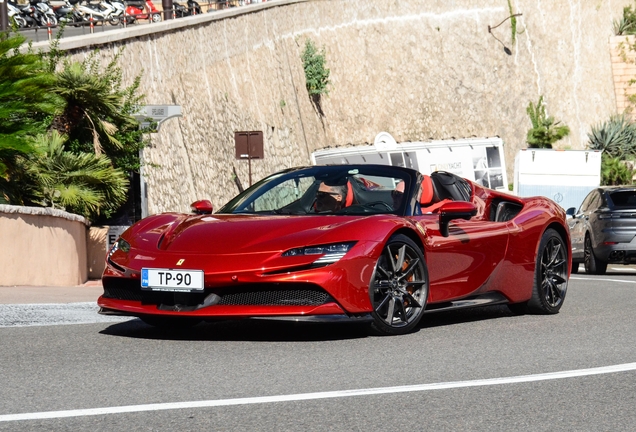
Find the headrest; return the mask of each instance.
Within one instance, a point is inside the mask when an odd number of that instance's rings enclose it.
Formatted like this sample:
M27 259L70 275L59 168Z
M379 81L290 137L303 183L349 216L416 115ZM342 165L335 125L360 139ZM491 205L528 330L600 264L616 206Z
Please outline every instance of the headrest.
M347 193L344 206L347 207L352 205L354 200L354 194L352 186L350 181L348 181L347 184Z
M433 199L434 195L434 189L433 184L431 179L428 175L424 175L421 185L422 191L420 198L420 204L424 206L429 205Z

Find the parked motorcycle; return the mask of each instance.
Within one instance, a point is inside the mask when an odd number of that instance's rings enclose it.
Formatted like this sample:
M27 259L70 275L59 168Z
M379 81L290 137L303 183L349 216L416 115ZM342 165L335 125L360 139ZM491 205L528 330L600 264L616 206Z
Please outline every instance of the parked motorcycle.
M31 23L34 23L33 19L29 16L24 16L22 10L23 9L19 9L17 4L8 1L8 12L9 22L17 26L17 28L24 28L30 25L26 18L28 18ZM32 9L29 5L28 7Z
M36 22L38 26L56 26L58 22L57 18L53 10L50 6L47 0L30 0L30 4L33 8L33 13L32 15Z
M74 5L78 3L81 0L64 0L64 4L56 6L53 6L53 9L59 22L71 23L75 25L82 22L83 18L79 12L75 9Z
M189 16L201 14L202 12L201 8L198 2L194 0L187 0L187 7L181 4L176 1L173 1L174 13L177 18L181 18Z
M15 22L19 27L21 22L23 25L26 21L26 27L37 27L38 23L35 19L33 15L35 12L35 8L29 4L22 5L11 1L6 4L14 11L14 14L16 10L18 14L13 16L18 17L16 21L20 21L20 23Z
M151 0L125 0L126 8L127 22L131 24L140 19L149 19L150 14L150 20L154 23L160 22L162 18L161 12L156 8Z
M108 22L112 25L118 25L123 19L125 11L125 7L124 4L118 1L114 1L102 0L100 3L96 4L86 1L83 3L81 1L74 5L75 10L84 22L97 21Z

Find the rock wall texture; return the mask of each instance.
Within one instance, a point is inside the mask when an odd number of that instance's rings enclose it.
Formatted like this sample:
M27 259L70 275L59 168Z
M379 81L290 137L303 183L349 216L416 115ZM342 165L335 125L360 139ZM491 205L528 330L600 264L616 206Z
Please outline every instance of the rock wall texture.
M636 42L634 36L615 36L610 39L611 52L611 60L613 75L617 112L622 112L626 111L631 113L632 118L635 116L633 103L629 100L636 94L636 86L633 81L636 77Z
M510 15L508 0L316 0L270 7L250 13L247 6L244 14L101 46L100 55L106 60L125 46L121 61L127 81L143 70L142 86L148 104L181 104L185 117L167 121L144 152L149 212L188 211L190 202L208 197L217 209L238 192L234 179L234 169L244 187L248 185L248 164L234 157L234 131L263 130L265 138L265 159L252 161L253 181L282 168L307 164L312 151L326 146L371 143L378 132L387 130L399 142L477 136L500 136L504 140L509 179L517 150L525 146L525 137L530 124L526 111L529 101L537 102L543 94L549 114L571 127L571 135L557 144L559 148L584 149L590 127L617 111L609 49L613 21L632 0L509 0L514 12L518 14L514 43L510 19L488 32ZM321 115L306 94L301 55L307 38L326 50L327 65L331 71L330 94L322 99ZM95 46L74 51L76 56L83 56Z

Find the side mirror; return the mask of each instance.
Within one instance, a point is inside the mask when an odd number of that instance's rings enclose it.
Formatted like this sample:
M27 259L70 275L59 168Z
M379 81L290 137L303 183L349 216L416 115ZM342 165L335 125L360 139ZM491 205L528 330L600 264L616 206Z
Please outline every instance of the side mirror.
M449 237L449 222L454 219L459 219L470 220L477 213L477 209L471 202L458 201L455 201L444 204L440 209L439 224L441 236Z
M569 216L574 217L576 213L576 209L575 207L571 207L566 210L566 215Z
M213 207L211 201L207 200L198 200L191 204L191 208L193 213L201 215L206 214L211 214L213 211Z

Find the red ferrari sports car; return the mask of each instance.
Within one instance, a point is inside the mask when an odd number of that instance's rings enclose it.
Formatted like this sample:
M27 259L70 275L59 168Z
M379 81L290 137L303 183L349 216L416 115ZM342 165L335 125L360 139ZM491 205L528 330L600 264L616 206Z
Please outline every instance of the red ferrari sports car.
M513 311L551 314L559 312L565 297L571 265L571 248L565 214L559 205L544 197L521 198L485 188L448 172L436 172L428 176L408 168L374 165L337 165L287 169L259 181L213 214L209 200L193 203L194 214L165 213L147 217L126 230L108 254L103 280L104 294L98 299L101 314L133 315L154 326L189 326L202 320L274 317L282 319L329 321L340 320L367 322L379 334L404 334L414 329L425 313L485 305L508 304Z

